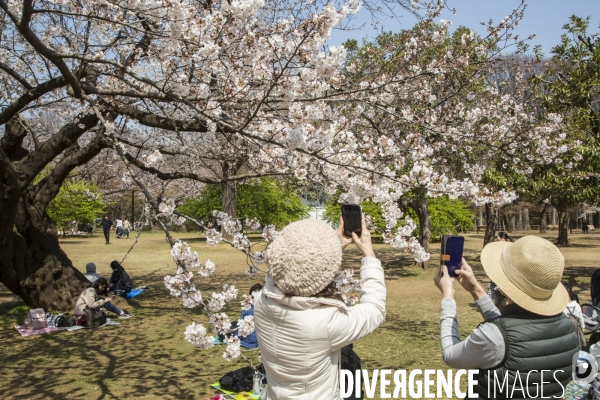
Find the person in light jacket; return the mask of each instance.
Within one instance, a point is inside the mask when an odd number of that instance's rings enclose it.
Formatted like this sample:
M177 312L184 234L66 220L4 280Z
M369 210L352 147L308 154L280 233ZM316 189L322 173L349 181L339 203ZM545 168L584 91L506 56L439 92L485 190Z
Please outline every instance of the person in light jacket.
M293 223L284 228L269 247L267 257L269 268L265 286L255 300L254 311L254 322L268 383L266 394L269 400L324 400L341 399L339 378L341 349L374 331L385 319L386 290L381 262L375 256L363 214L362 221L362 233L359 238L354 232L352 238L343 236L343 220L337 232L323 221L309 219ZM350 307L334 296L323 295L333 287L332 282L342 263L342 249L353 241L364 255L360 272L361 294L360 303Z
M107 295L108 283L105 278L99 278L93 282L91 286L83 291L80 295L75 305L73 313L74 316L83 315L85 307L94 308L98 308L103 307L107 310L117 314L119 318L128 318L132 316L125 310L120 309L111 303L113 298L112 296L102 297Z

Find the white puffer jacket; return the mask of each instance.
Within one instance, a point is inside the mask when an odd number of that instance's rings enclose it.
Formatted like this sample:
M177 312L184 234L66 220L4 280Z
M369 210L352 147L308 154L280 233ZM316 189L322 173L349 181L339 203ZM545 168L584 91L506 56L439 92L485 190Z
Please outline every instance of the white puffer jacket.
M361 283L361 298L359 304L349 307L339 300L326 298L304 297L286 295L269 279L255 301L255 315L254 319L260 350L268 381L267 398L271 400L333 400L341 398L339 388L339 373L340 349L373 332L385 319L386 290L384 280L384 273L379 260L373 257L362 258L362 266L360 271Z

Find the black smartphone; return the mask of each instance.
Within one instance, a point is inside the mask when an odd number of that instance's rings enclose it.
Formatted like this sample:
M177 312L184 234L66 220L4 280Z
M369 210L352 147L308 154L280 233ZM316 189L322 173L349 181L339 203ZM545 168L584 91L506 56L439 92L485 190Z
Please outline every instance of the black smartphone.
M442 257L442 261L446 266L451 277L455 277L458 276L455 271L461 268L464 246L464 236L446 235L442 235L442 247L441 251Z
M341 205L342 209L342 216L344 224L344 229L343 234L347 237L352 237L352 232L355 232L360 238L362 227L362 214L361 207L357 204L349 204L345 203Z

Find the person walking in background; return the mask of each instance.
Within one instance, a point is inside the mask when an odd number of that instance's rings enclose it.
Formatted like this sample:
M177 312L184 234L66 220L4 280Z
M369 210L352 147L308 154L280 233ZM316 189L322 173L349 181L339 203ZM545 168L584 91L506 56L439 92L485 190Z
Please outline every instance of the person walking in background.
M106 214L100 224L102 227L105 239L107 245L110 244L109 238L110 234L110 231L113 224L111 220L109 218Z
M513 390L521 391L514 377L509 379L511 387L496 385L494 377L517 376L523 377L521 385L537 399L540 388L545 398L560 397L571 379L573 355L580 350L578 335L572 322L563 312L569 302L569 296L561 282L564 266L564 259L559 249L549 241L536 236L526 236L514 242L491 242L481 252L481 262L486 274L495 283L506 300L506 306L500 311L492 302L478 281L468 263L463 258L461 269L457 270L458 278L450 278L446 265L442 265L433 281L442 293L441 334L440 339L443 361L452 368L479 369L475 391L481 398L510 398ZM459 333L453 283L454 279L458 281L473 297L484 320L466 339L461 341Z
M123 222L121 219L117 218L116 221L116 233L115 237L117 238L121 238L123 234Z
M127 238L129 238L129 234L131 229L131 225L127 218L125 218L125 219L123 222L123 234L121 235L126 235Z
M588 234L589 232L589 226L587 220L584 218L582 221L582 233L584 234Z
M256 296L254 307L254 322L263 363L268 381L266 398L270 400L312 399L340 399L340 361L342 357L342 348L373 332L385 320L386 288L381 263L375 256L363 213L361 237L352 232L352 238L343 236L343 222L337 232L322 220L308 219L296 222L285 227L268 248L268 271L264 289ZM342 263L342 249L353 241L363 254L360 272L361 294L360 303L352 306L346 305L333 280Z

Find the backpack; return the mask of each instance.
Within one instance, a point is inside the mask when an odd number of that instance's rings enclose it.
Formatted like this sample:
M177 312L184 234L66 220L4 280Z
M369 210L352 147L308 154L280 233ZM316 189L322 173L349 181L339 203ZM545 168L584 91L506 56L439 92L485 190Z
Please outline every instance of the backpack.
M221 388L229 391L236 392L236 393L249 391L253 389L253 384L254 372L253 368L248 366L230 372L224 375L219 381ZM265 372L262 364L259 364L258 371L264 376Z
M56 317L55 320L55 326L58 327L69 327L73 326L77 323L76 322L75 318L67 313L68 314L62 314Z
M36 330L43 329L47 327L47 322L45 313L43 308L38 308L36 309L30 309L28 315L28 322L26 322L27 329L31 329Z
M87 305L84 311L83 319L84 317L84 326L87 328L96 328L105 324L107 320L106 315L98 308L90 308Z
M355 371L361 370L361 360L359 356L353 351L353 344L345 346L341 349L341 370L347 370L351 372L355 378ZM358 396L356 392L357 388L355 387L353 394L345 398L355 400L362 400L363 396ZM348 383L346 380L346 386Z

